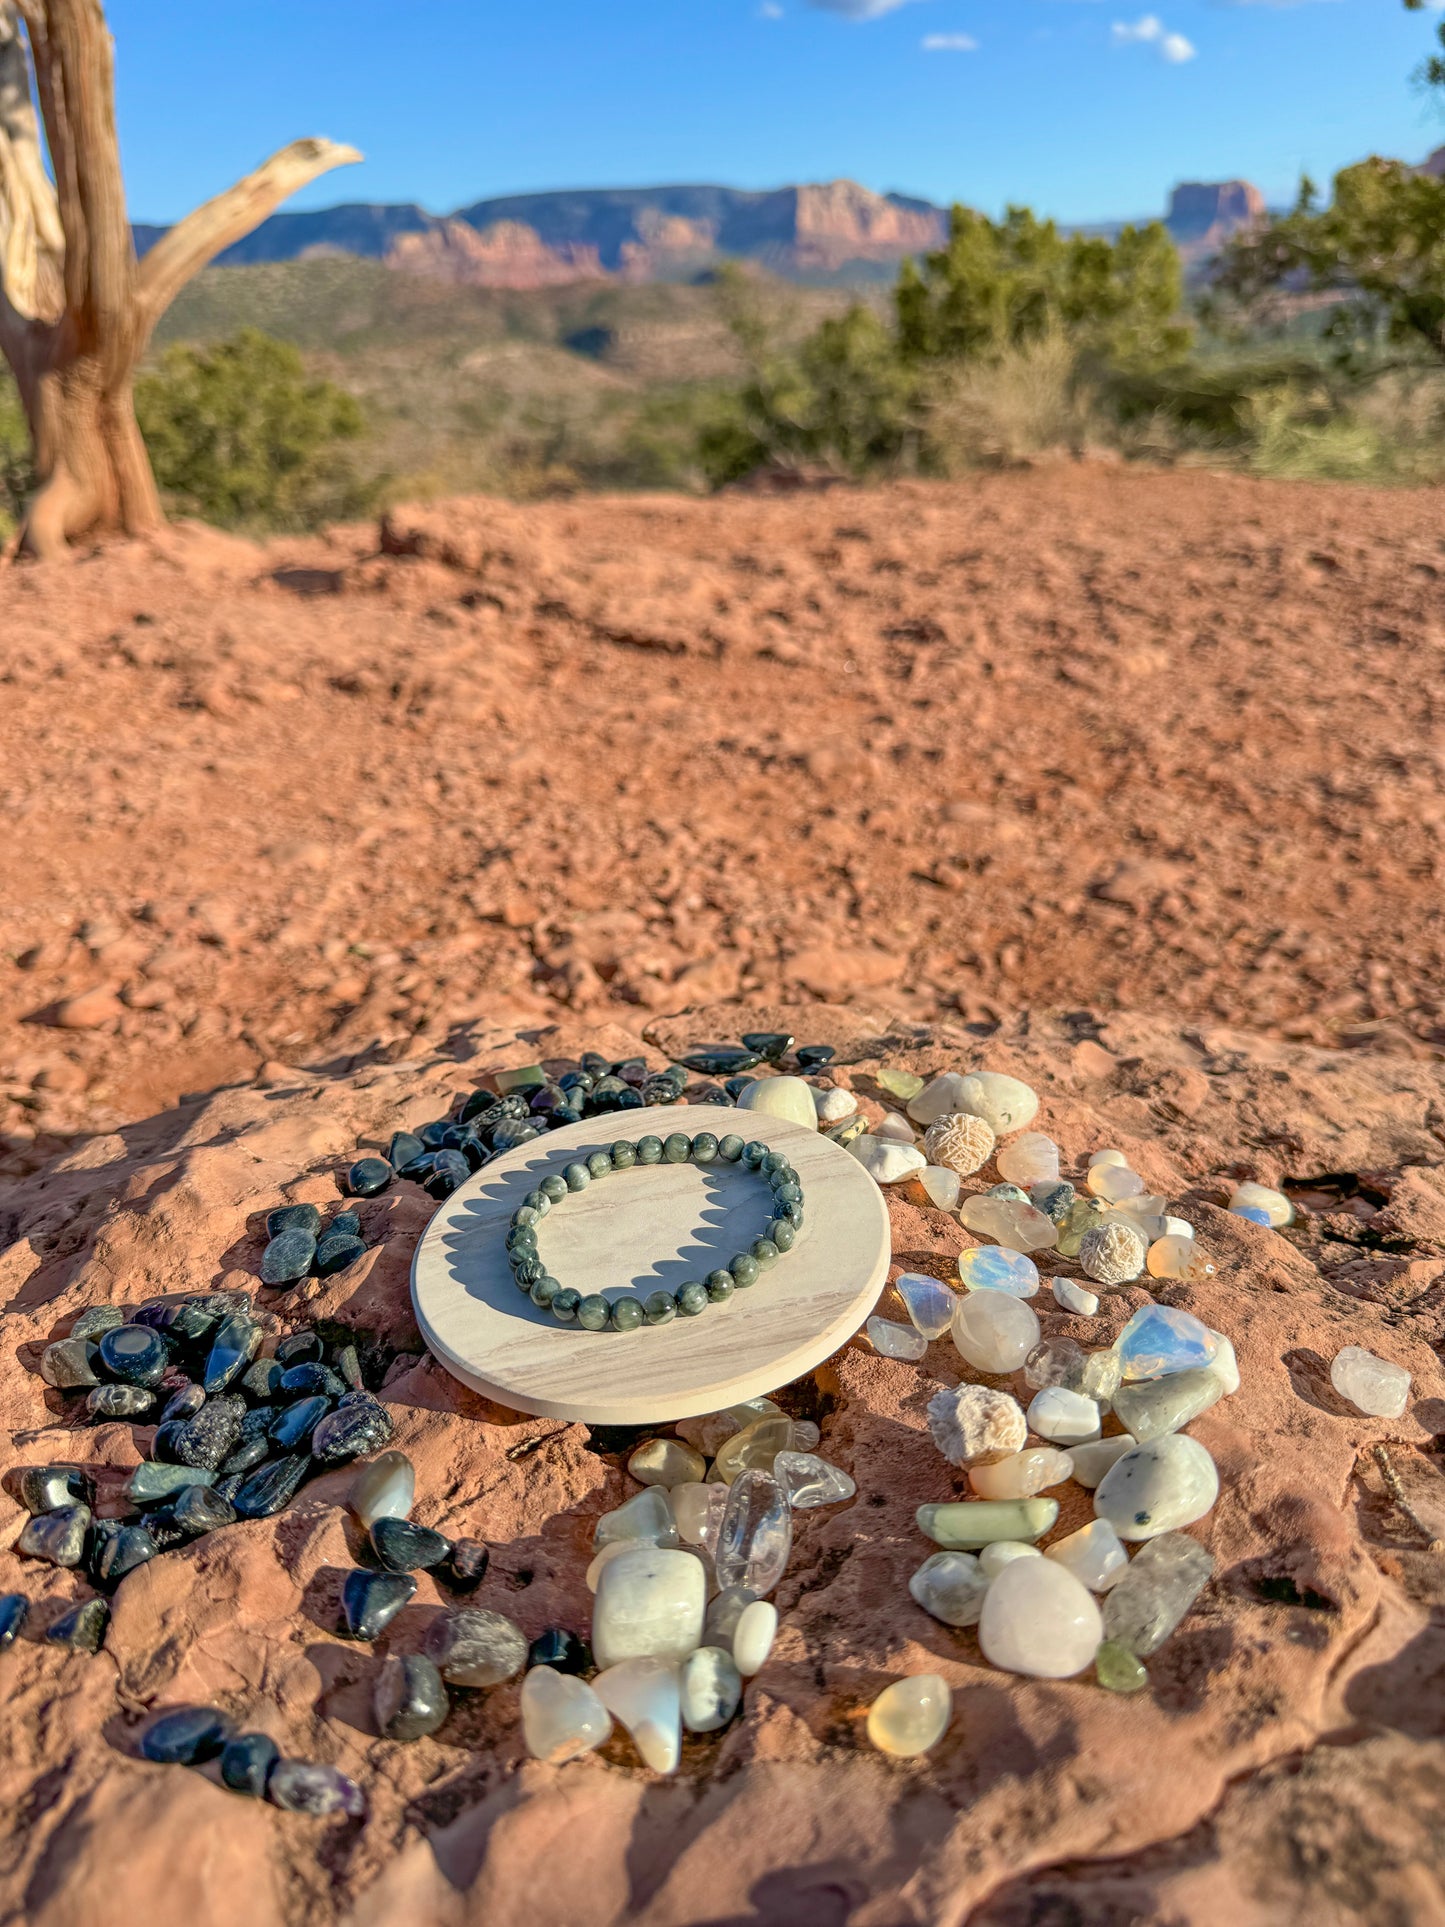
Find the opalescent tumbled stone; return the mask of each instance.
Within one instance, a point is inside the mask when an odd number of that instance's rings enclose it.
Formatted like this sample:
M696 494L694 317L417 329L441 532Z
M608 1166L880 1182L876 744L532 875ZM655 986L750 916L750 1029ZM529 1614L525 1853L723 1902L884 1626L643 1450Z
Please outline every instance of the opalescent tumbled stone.
M941 1390L930 1399L927 1409L929 1429L935 1445L950 1463L960 1466L991 1463L1018 1454L1026 1443L1027 1429L1023 1411L1012 1395L977 1384L967 1384Z
M907 1101L908 1113L915 1123L926 1128L944 1115L957 1112L963 1108L961 1101L965 1080L960 1073L946 1072L928 1082L919 1094Z
M645 1765L660 1773L674 1773L680 1760L682 1718L679 1670L677 1662L648 1657L627 1659L596 1674L592 1688L608 1711L626 1728Z
M358 1472L349 1490L347 1503L362 1527L368 1530L382 1517L405 1518L410 1513L415 1491L415 1471L405 1453L393 1450L382 1453Z
M1065 1567L1090 1591L1100 1593L1107 1591L1119 1581L1128 1566L1128 1554L1114 1529L1106 1520L1097 1519L1047 1548L1044 1556Z
M951 1328L953 1342L961 1357L976 1369L996 1376L1017 1371L1040 1338L1040 1325L1036 1314L1028 1304L1004 1291L982 1290L966 1293L957 1306Z
M979 1643L984 1656L999 1669L1034 1677L1060 1679L1076 1676L1092 1662L1103 1634L1102 1619L1095 1599L1071 1571L1046 1556L1039 1560L1016 1560L1005 1567L990 1584L979 1623Z
M1010 1500L1030 1498L1069 1479L1073 1473L1072 1453L1051 1447L1035 1447L1022 1450L998 1462L970 1466L969 1487L983 1499Z
M785 1570L792 1543L791 1508L785 1491L769 1472L752 1470L741 1473L731 1486L712 1555L719 1587L744 1586L761 1596L772 1590Z
M1052 1385L1038 1391L1028 1409L1028 1426L1034 1432L1060 1446L1070 1447L1097 1439L1101 1428L1101 1413L1096 1402L1062 1386Z
M1051 1529L1059 1514L1058 1500L1033 1498L1020 1501L973 1501L924 1504L917 1509L916 1522L924 1535L945 1548L976 1550L997 1540L1033 1541Z
M1032 1088L1018 1079L1003 1073L985 1071L965 1075L960 1083L958 1108L985 1119L1000 1137L1025 1130L1037 1115L1039 1100Z
M992 1580L1007 1565L1017 1559L1042 1557L1040 1549L1036 1546L1016 1541L996 1541L980 1549L978 1556L980 1566L986 1578Z
M1121 1385L1113 1396L1114 1413L1140 1443L1179 1430L1223 1397L1223 1382L1211 1368L1174 1373L1164 1378Z
M905 1272L895 1282L895 1288L903 1301L915 1328L930 1340L940 1337L949 1329L957 1302L957 1295L941 1281L928 1275Z
M989 1238L1007 1249L1020 1252L1051 1248L1057 1245L1059 1228L1046 1215L1031 1204L984 1194L965 1199L960 1212L961 1223L978 1236Z
M793 1510L810 1509L840 1503L853 1497L856 1491L855 1482L846 1472L811 1453L781 1451L774 1460L772 1472L786 1494Z
M599 1576L593 1616L592 1645L599 1666L605 1668L635 1656L682 1660L701 1643L707 1592L706 1573L700 1559L692 1553L660 1547L637 1547L612 1559Z
M1036 1184L1053 1184L1059 1180L1059 1147L1054 1141L1041 1133L1025 1131L1002 1146L997 1154L996 1165L1001 1179L1027 1188Z
M1195 1315L1178 1308L1153 1303L1140 1309L1127 1322L1115 1344L1125 1381L1133 1382L1160 1378L1175 1373L1209 1367L1219 1349L1212 1333Z
M1253 1182L1245 1182L1236 1187L1229 1201L1228 1210L1241 1214L1246 1210L1263 1211L1265 1223L1275 1228L1281 1228L1290 1224L1294 1217L1294 1208L1288 1197L1278 1190Z
M739 1110L788 1120L816 1132L818 1115L812 1088L801 1078L790 1076L777 1076L756 1079L741 1092L738 1099Z
M1404 1413L1412 1378L1408 1371L1358 1346L1347 1346L1337 1354L1331 1365L1330 1376L1333 1388L1360 1411L1370 1416L1397 1418Z
M867 1735L877 1749L892 1757L909 1758L926 1754L942 1739L952 1715L952 1694L947 1682L935 1674L924 1674L897 1681L880 1693L868 1710Z
M865 1329L869 1341L881 1356L914 1362L923 1358L927 1352L928 1338L914 1328L874 1315L867 1320Z
M740 1675L746 1679L759 1671L771 1652L779 1622L777 1608L768 1600L760 1598L745 1606L734 1629L732 1643L733 1660Z
M1185 1533L1166 1533L1142 1546L1104 1603L1105 1636L1141 1658L1150 1655L1175 1631L1213 1574L1213 1555Z
M1039 1269L1025 1253L1011 1248L995 1246L974 1248L960 1252L957 1263L960 1279L966 1290L975 1291L987 1290L1004 1292L1019 1298L1030 1298L1038 1293L1040 1281Z
M607 1544L622 1541L673 1547L678 1543L677 1529L665 1487L649 1486L615 1510L600 1517L594 1530L593 1548L599 1550Z
M893 1184L923 1170L928 1162L923 1153L910 1143L906 1145L864 1132L849 1144L848 1150L880 1185Z
M1140 1445L1118 1459L1101 1480L1093 1498L1097 1517L1108 1519L1123 1540L1146 1541L1188 1525L1205 1516L1216 1502L1219 1485L1217 1469L1207 1449L1188 1435L1173 1433Z
M941 1210L950 1211L957 1209L962 1191L962 1179L958 1173L945 1166L928 1164L916 1176L932 1203Z
M524 1737L531 1756L552 1764L562 1764L604 1744L612 1730L612 1716L591 1686L581 1680L540 1665L527 1673L521 1692L521 1709Z
M517 1676L526 1663L529 1643L519 1627L507 1615L485 1608L465 1607L448 1610L428 1625L424 1639L425 1651L448 1683L466 1687L490 1687Z
M929 1557L909 1578L909 1591L914 1600L933 1617L950 1626L963 1627L977 1624L989 1582L976 1555L962 1551L942 1551Z
M706 1473L706 1461L700 1453L682 1441L661 1438L648 1441L638 1447L629 1457L628 1468L630 1475L644 1485L671 1488L687 1483L701 1483Z
M682 1664L680 1681L682 1721L689 1732L702 1733L718 1731L729 1723L736 1712L742 1697L742 1678L730 1654L718 1646L703 1646L694 1651Z

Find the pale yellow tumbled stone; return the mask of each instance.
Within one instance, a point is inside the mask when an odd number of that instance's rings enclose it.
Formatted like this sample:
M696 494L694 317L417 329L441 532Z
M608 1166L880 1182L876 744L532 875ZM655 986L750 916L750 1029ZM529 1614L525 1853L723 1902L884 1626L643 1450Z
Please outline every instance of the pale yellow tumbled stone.
M1060 1174L1060 1156L1058 1144L1042 1133L1026 1131L1000 1148L995 1163L1001 1178L1026 1188L1032 1185L1057 1182Z
M889 1112L875 1125L871 1127L873 1135L882 1139L911 1146L916 1143L917 1133L905 1116L895 1112Z
M741 1090L736 1106L741 1110L788 1120L816 1132L818 1121L817 1109L812 1088L801 1078L790 1076L777 1076L756 1079Z
M990 1580L994 1579L1005 1566L1019 1559L1042 1557L1041 1548L1018 1541L995 1541L982 1548L978 1555L980 1567L985 1577Z
M927 1165L916 1175L933 1205L945 1211L952 1211L958 1208L961 1192L961 1179L958 1173L945 1166Z
M713 1466L714 1477L730 1484L744 1471L753 1470L770 1471L779 1451L805 1450L811 1447L801 1445L797 1425L785 1415L761 1420L729 1438L720 1448Z
M1149 1275L1163 1279L1186 1279L1198 1253L1193 1239L1167 1235L1159 1238L1149 1248L1146 1261Z
M924 1674L895 1682L878 1695L868 1711L867 1734L875 1748L895 1758L913 1758L929 1752L943 1737L952 1715L952 1692L946 1681L936 1674Z
M675 1426L678 1435L708 1458L713 1458L726 1440L765 1417L783 1416L781 1408L769 1398L757 1397L714 1413L682 1420Z
M1145 1193L1144 1179L1125 1165L1092 1165L1087 1176L1088 1187L1094 1196L1111 1204Z
M1073 1460L1069 1452L1050 1447L1036 1447L1022 1450L995 1463L971 1465L969 1469L969 1485L980 1498L992 1500L1015 1500L1031 1498L1052 1486L1065 1483L1073 1474Z
M628 1459L628 1472L643 1485L669 1488L703 1481L707 1469L705 1457L693 1447L681 1441L662 1438L648 1441L638 1447Z
M942 1118L929 1127L924 1142L924 1154L929 1165L942 1165L962 1177L971 1176L981 1169L993 1154L996 1142L995 1134L986 1121L961 1111Z

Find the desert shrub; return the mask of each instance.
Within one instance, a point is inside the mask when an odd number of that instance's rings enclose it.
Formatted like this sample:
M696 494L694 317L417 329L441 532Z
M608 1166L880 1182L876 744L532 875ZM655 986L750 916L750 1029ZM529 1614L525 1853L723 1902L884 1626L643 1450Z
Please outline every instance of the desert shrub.
M1010 347L987 359L942 364L924 389L922 425L927 466L948 475L978 466L1005 465L1056 449L1078 450L1110 439L1111 424L1101 416L1095 390L1081 370L1079 350L1061 330Z
M136 381L136 410L159 484L174 507L225 527L300 529L364 512L376 486L359 477L350 450L366 426L356 398L330 381L309 377L299 350L247 327L229 339L204 346L173 345L164 351L156 368Z
M34 485L34 466L28 427L17 389L8 373L0 372L0 541L6 540L18 525L25 501Z

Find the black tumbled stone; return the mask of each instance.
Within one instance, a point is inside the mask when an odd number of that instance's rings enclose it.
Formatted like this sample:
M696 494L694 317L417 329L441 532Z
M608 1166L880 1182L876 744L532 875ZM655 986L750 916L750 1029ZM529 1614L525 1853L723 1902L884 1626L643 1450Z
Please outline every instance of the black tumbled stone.
M99 1546L93 1569L95 1582L104 1589L112 1589L130 1572L157 1556L162 1549L149 1529L143 1524L122 1526Z
M262 1255L259 1275L263 1283L274 1288L297 1283L309 1275L317 1253L317 1239L312 1232L293 1227L270 1239Z
M406 1166L426 1155L427 1149L418 1136L407 1132L397 1132L392 1136L387 1149L387 1161L398 1174L403 1173Z
M327 1226L325 1235L330 1235L344 1233L356 1236L362 1236L362 1225L359 1213L352 1210L344 1210L336 1213Z
M299 1453L263 1465L244 1479L232 1501L239 1518L246 1519L268 1517L282 1511L295 1495L312 1465L309 1454Z
M745 1047L758 1053L770 1062L774 1062L783 1057L792 1046L795 1040L791 1034L780 1032L751 1032L743 1034L741 1041Z
M591 1669L593 1660L590 1648L576 1633L564 1628L549 1628L530 1644L527 1660L528 1668L544 1665L562 1673L579 1675Z
M261 1337L260 1327L247 1314L237 1312L224 1317L216 1332L205 1365L201 1382L208 1396L221 1391L241 1373L257 1352Z
M61 1615L47 1627L44 1636L47 1642L94 1654L102 1647L109 1619L109 1607L104 1599L94 1598L79 1603Z
M257 1733L241 1733L227 1742L220 1756L220 1776L224 1785L232 1791L258 1798L264 1795L268 1778L273 1767L280 1758L279 1748L268 1736Z
M327 1464L338 1464L380 1448L390 1440L394 1428L385 1407L368 1395L352 1395L352 1402L344 1402L320 1421L311 1437L310 1448L315 1459Z
M422 1654L390 1654L385 1661L374 1690L373 1705L378 1730L383 1738L409 1743L435 1732L444 1722L450 1709L448 1692L436 1665Z
M139 1417L154 1406L154 1393L141 1386L123 1383L111 1383L95 1387L86 1396L86 1410L91 1416L103 1420L114 1420Z
M85 1554L86 1538L92 1515L88 1505L72 1504L30 1517L19 1536L15 1548L20 1554L45 1561L62 1568L74 1568L80 1564Z
M476 1590L486 1575L490 1558L489 1548L480 1542L470 1539L459 1539L453 1542L450 1553L440 1566L434 1569L436 1574L450 1590L460 1593L469 1593Z
M105 1333L99 1342L99 1354L102 1367L114 1380L149 1388L158 1384L170 1364L170 1348L158 1333L143 1326L133 1324L119 1326Z
M229 1715L215 1708L184 1707L165 1712L152 1721L141 1738L140 1751L146 1759L162 1764L197 1765L220 1754L235 1732L234 1721Z
M282 1452L300 1451L306 1445L319 1422L329 1409L330 1401L327 1397L318 1395L300 1399L282 1409L273 1420L270 1430L270 1437L275 1447Z
M90 1307L76 1318L68 1334L70 1338L97 1341L108 1331L116 1328L126 1322L125 1314L118 1308L113 1306Z
M289 1335L277 1344L275 1354L276 1361L284 1370L304 1363L319 1362L323 1354L323 1343L318 1332L307 1329Z
M353 1638L367 1640L375 1639L414 1596L418 1583L410 1574L386 1571L379 1572L358 1568L348 1573L342 1587L341 1604L345 1631Z
M408 1520L383 1517L375 1521L370 1534L372 1545L383 1567L390 1572L409 1572L439 1566L450 1554L451 1544L442 1534Z
M269 1403L276 1396L282 1375L283 1368L275 1358L265 1359L258 1358L247 1369L239 1381L241 1392L259 1404Z
M172 1442L172 1455L176 1463L216 1471L232 1452L240 1439L246 1410L243 1399L238 1395L220 1395L210 1398L199 1412L181 1425Z
M682 1056L677 1061L685 1068L701 1075L714 1076L727 1076L750 1070L763 1061L757 1050L735 1047L695 1051Z
M271 1445L268 1433L243 1437L218 1470L223 1480L248 1473L261 1464L270 1456ZM261 1414L269 1421L273 1414L267 1409Z
M10 1646L23 1628L28 1617L30 1601L23 1593L10 1593L0 1596L0 1651Z
M266 1222L268 1237L275 1238L288 1231L299 1230L315 1236L320 1227L321 1217L319 1209L313 1204L302 1203L279 1207L268 1214Z
M348 1170L346 1182L348 1191L351 1196L366 1198L378 1195L390 1185L394 1174L392 1165L384 1158L369 1155L358 1160Z
M188 1537L193 1538L234 1523L237 1515L234 1507L214 1489L201 1486L190 1486L178 1495L170 1509L175 1525Z
M832 1061L836 1054L836 1048L829 1045L812 1045L799 1047L796 1052L796 1061L802 1069L818 1069Z
M195 1415L205 1403L205 1393L202 1387L193 1383L186 1383L175 1390L162 1410L161 1422L183 1421Z
M347 1388L345 1382L330 1368L316 1360L308 1360L287 1366L279 1380L279 1396L288 1399L320 1395L339 1398Z
M348 1233L328 1234L318 1245L315 1257L315 1269L318 1276L329 1277L340 1273L365 1256L366 1246L360 1238Z

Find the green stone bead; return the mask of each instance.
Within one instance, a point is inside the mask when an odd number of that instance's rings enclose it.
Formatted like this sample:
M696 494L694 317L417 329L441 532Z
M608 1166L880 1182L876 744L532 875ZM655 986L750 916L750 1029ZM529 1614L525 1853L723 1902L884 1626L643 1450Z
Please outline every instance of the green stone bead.
M625 1296L615 1300L611 1307L611 1322L613 1329L622 1332L634 1331L643 1324L645 1316L643 1305L636 1297Z
M610 1308L607 1299L599 1294L590 1294L581 1298L576 1315L578 1326L590 1331L605 1330L609 1322Z
M599 1179L611 1173L614 1167L609 1153L600 1151L590 1155L586 1161L589 1174L594 1179Z
M609 1148L613 1168L619 1171L633 1168L638 1160L637 1144L629 1141L618 1141Z
M546 1267L540 1259L529 1259L524 1266L515 1267L515 1280L520 1290L528 1293L539 1279L546 1275Z
M565 1180L560 1174L550 1173L541 1180L538 1189L553 1202L559 1202L568 1195L568 1188Z
M543 1309L548 1308L557 1294L562 1288L560 1281L545 1273L531 1285L530 1294L533 1303Z
M541 1214L532 1206L523 1204L513 1215L511 1221L512 1228L521 1229L534 1227L538 1221Z
M783 1209L782 1214L797 1228L801 1228L804 1216L802 1200L789 1202Z
M744 1140L736 1134L730 1133L720 1139L718 1149L719 1158L724 1162L735 1163L743 1156Z
M772 1242L779 1252L787 1252L793 1247L798 1233L790 1220L785 1219L773 1220L768 1226L765 1235L768 1241Z
M683 1133L673 1133L668 1136L663 1145L663 1160L670 1163L680 1164L688 1161L691 1153L691 1139Z
M768 1151L761 1162L761 1170L767 1175L780 1172L788 1167L788 1160L785 1154L774 1151Z
M506 1247L509 1251L524 1248L536 1249L536 1235L534 1226L529 1224L525 1226L510 1226L505 1241Z
M755 1283L760 1273L761 1268L756 1257L749 1252L737 1254L730 1262L729 1268L737 1289L746 1289Z
M676 1315L677 1308L676 1301L672 1293L660 1289L650 1294L642 1307L648 1325L660 1325L671 1321Z
M1098 1648L1095 1659L1096 1675L1100 1686L1111 1692L1128 1695L1139 1691L1149 1684L1147 1672L1141 1661L1122 1643L1106 1639Z
M553 1317L564 1324L575 1321L581 1301L581 1295L573 1289L564 1287L555 1293L551 1301L550 1308Z
M540 1188L527 1194L523 1201L523 1206L532 1210L536 1213L538 1218L545 1217L551 1209L552 1201Z
M648 1135L639 1140L636 1147L638 1162L643 1165L653 1165L662 1161L663 1153L663 1140L655 1135Z
M759 1265L765 1268L776 1262L780 1254L777 1246L770 1238L761 1237L754 1242L751 1248L752 1255Z
M562 1174L566 1182L569 1191L574 1193L583 1191L591 1181L591 1174L583 1163L574 1160L565 1167Z
M691 1142L691 1153L692 1161L700 1165L709 1164L717 1160L719 1148L718 1139L712 1133L703 1132L694 1136Z
M790 1179L784 1182L774 1186L774 1195L780 1205L790 1202L803 1202L803 1193L801 1187L795 1179Z
M687 1317L695 1317L706 1309L710 1301L707 1285L699 1281L690 1281L678 1289L675 1295L677 1310L680 1315Z
M756 1140L746 1142L742 1155L743 1162L750 1168L757 1169L762 1165L765 1158L769 1155L768 1148L765 1144Z
M717 1303L725 1302L732 1296L735 1289L735 1282L732 1274L729 1270L718 1268L709 1274L706 1281L706 1287L710 1301Z

